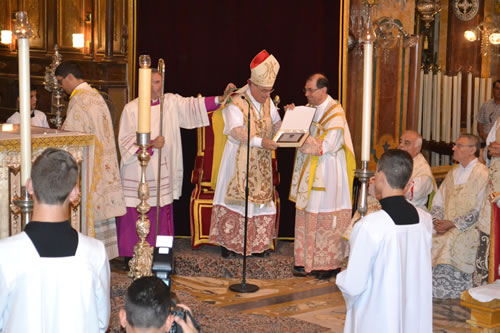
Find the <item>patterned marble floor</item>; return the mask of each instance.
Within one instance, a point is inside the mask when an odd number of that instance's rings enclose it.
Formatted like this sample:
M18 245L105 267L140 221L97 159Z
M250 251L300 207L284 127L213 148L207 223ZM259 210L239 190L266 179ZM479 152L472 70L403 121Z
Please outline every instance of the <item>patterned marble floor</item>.
M228 289L229 285L241 282L241 257L221 259L219 248L207 246L195 251L191 249L189 239L176 239L174 246L174 255L176 275L172 275L172 290L195 303L200 315L215 316L229 316L230 325L239 319L243 321L251 319L261 324L259 332L267 331L275 333L273 329L268 330L262 329L264 317L268 322L264 324L282 323L282 327L296 323L293 331L303 332L303 325L308 332L342 332L345 318L345 304L333 278L328 281L319 281L312 277L293 277L291 270L293 263L293 242L278 242L277 249L267 258L248 257L247 262L247 282L255 284L261 289L255 293L234 293ZM470 317L469 310L459 305L459 300L435 300L433 307L433 320L434 332L471 332L466 321ZM125 265L122 257L111 261L112 269L115 273L124 274ZM242 330L237 324L232 326L234 333L254 332L253 329ZM218 331L214 325L204 332ZM130 282L124 281L125 290ZM237 313L233 317L230 313Z
M272 317L288 317L322 326L326 329L321 332L342 332L345 315L345 306L342 296L333 279L329 281L319 281L312 277L296 278L273 280L256 280L250 279L246 281L260 287L259 291L252 293L234 293L228 289L229 285L242 282L240 280L220 278L173 276L173 290L181 290L188 293L203 303L212 304L225 309L248 314L257 314ZM434 332L470 332L470 329L465 320L469 317L469 311L459 305L459 300L435 300L433 308L434 317L433 322Z

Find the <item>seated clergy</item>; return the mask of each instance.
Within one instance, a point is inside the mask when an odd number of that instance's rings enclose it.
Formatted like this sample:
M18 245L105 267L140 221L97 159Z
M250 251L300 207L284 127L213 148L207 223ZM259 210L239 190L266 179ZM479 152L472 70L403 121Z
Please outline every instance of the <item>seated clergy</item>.
M480 147L480 139L476 136L469 134L461 134L453 147L453 158L459 164L449 171L434 198L431 209L435 233L433 237L432 253L433 267L433 296L437 298L459 298L461 292L473 286L472 277L475 270L475 261L480 241L478 227L480 223L480 212L485 200L485 192L488 179L488 168L483 164L478 162Z
M413 170L409 181L405 189L404 194L405 198L411 203L417 207L425 209L429 196L432 192L438 190L430 167L425 157L421 154L422 142L422 136L415 131L409 130L403 133L400 138L398 149L406 151L410 154L413 159Z
M31 179L27 181L26 188L33 197L34 204L31 222L27 224L23 232L11 237L0 240L0 332L46 332L57 333L74 332L89 333L106 332L110 315L110 270L105 248L102 242L79 233L71 227L69 220L70 214L70 203L79 200L78 173L78 165L69 153L58 149L48 148L35 161L32 168Z
M405 151L409 153L413 160L413 170L409 181L404 190L404 196L408 202L412 203L415 206L427 210L427 204L430 193L437 191L437 186L430 167L425 157L421 154L422 140L421 135L416 132L411 130L407 130L402 134L397 148ZM367 203L368 213L372 213L381 209L380 204L375 196L373 183L369 185L369 194L367 198ZM360 214L356 211L351 220L351 227L346 230L344 235L347 239L352 231L352 224L360 219Z

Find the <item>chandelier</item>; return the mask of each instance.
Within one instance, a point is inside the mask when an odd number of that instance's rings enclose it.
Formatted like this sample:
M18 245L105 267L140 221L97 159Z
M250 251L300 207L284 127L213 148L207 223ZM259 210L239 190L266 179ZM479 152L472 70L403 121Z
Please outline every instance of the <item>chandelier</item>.
M471 30L464 31L464 36L467 40L471 42L480 41L481 50L481 54L484 56L493 55L500 56L499 48L500 42L500 20L498 16L494 17L496 18L488 17L482 22Z

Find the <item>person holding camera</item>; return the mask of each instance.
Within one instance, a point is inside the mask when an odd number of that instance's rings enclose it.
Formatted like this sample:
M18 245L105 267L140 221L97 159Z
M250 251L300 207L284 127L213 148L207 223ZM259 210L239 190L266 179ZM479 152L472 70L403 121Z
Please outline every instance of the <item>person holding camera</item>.
M177 333L181 332L188 333L199 333L200 331L196 322L192 316L191 311L188 307L182 304L176 304L166 284L160 279L154 276L150 276L137 279L127 288L125 308L120 309L119 316L121 325L125 328L127 333L165 333L163 332Z

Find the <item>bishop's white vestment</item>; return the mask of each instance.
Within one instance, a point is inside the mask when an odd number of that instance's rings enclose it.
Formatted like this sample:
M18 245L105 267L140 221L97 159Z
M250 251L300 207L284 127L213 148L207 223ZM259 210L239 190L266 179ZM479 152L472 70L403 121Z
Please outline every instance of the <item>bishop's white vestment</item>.
M244 189L246 181L246 158L248 111L250 111L251 128L248 217L248 232L247 255L254 253L262 253L270 248L272 239L275 238L276 208L273 200L274 196L274 191L272 179L271 151L262 148L261 143L263 137L271 138L282 122L275 105L269 97L263 104L256 101L248 87L245 89L241 88L241 94L233 94L231 102L223 109L224 127L224 134L228 135L220 165L214 197L210 230L210 241L220 245L232 251L243 254L243 237L245 209L244 196ZM243 94L246 99L240 99Z

